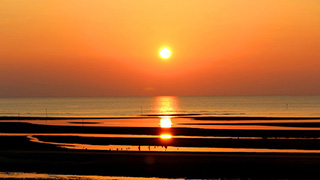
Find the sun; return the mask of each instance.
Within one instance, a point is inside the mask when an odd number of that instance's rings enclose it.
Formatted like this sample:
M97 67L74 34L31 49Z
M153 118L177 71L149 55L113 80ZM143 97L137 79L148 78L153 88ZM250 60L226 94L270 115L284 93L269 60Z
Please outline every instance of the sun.
M162 50L161 48L160 55L161 57L165 59L170 57L171 53L169 49L165 48L163 48Z

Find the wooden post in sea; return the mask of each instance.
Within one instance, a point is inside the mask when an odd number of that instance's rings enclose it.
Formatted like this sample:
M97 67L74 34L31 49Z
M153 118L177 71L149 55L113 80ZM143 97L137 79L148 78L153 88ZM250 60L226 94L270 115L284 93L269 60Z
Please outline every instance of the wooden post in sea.
M45 109L46 111L46 126L47 124L47 116L48 118L47 113L47 108Z

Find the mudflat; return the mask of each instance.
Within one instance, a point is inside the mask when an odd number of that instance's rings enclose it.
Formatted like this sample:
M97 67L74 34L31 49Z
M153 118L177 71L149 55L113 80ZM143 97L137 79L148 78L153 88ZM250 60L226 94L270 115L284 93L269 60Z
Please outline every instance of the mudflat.
M52 145L41 144L30 142L25 136L17 136L15 137L1 137L0 164L0 170L6 172L28 172L70 174L97 175L120 176L166 177L211 178L227 177L248 178L315 178L319 177L318 168L320 165L320 156L317 154L301 154L285 153L281 154L277 153L196 153L148 152L125 152L103 151L69 150L58 148Z
M26 135L20 135L14 133L43 133L43 135L32 135L42 141L65 143L74 143L98 145L112 144L118 145L178 146L197 147L254 148L273 148L284 149L289 148L305 150L319 150L319 131L313 130L271 130L237 130L182 128L171 128L170 132L174 135L187 136L240 137L238 138L217 139L187 138L176 138L169 141L162 141L157 138L86 137L66 135L52 136L51 133L118 134L160 135L162 128L142 127L100 127L43 125L18 122L0 122L0 133L7 134L0 136L0 172L31 172L61 174L95 175L118 176L146 177L187 178L319 178L318 169L320 165L320 154L316 153L260 153L218 152L162 152L140 151L120 151L73 149L66 149L50 144L32 142Z

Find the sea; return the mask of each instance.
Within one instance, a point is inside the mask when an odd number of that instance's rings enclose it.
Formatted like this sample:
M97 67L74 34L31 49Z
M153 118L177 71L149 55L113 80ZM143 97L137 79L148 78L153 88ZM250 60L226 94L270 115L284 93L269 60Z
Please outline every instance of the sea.
M115 117L149 115L158 115L166 114L218 116L227 116L282 117L320 117L320 95L291 95L273 96L269 95L267 96L165 96L143 97L57 97L35 98L0 98L0 116L43 117Z

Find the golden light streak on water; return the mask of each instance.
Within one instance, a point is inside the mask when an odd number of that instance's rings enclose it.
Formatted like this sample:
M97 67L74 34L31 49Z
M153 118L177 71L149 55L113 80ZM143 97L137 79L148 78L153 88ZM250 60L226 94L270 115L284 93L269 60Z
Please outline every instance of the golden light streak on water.
M155 98L155 103L158 115L159 114L164 114L162 115L169 114L173 114L177 113L178 107L178 102L177 97L173 96L160 96Z
M171 118L170 116L163 116L162 118L161 116L160 123L160 127L163 128L171 128L172 127L172 123Z
M161 134L160 137L162 139L171 139L172 137L172 135L170 134Z

